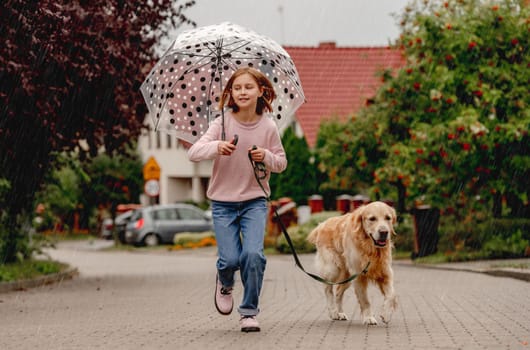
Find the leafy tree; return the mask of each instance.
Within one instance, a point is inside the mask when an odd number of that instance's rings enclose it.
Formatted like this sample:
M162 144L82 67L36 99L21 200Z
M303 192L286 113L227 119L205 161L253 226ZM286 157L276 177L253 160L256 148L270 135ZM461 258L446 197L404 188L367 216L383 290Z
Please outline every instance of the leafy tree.
M31 211L34 196L43 180L44 174L52 169L57 152L77 150L82 159L96 155L102 147L110 153L135 139L139 135L146 110L138 88L156 59L155 44L169 29L190 21L184 15L185 10L196 2L165 0L140 2L131 0L58 1L44 0L35 1L7 0L0 3L0 33L5 42L0 47L0 160L0 176L8 181L10 186L4 200L0 204L0 217L4 219L1 240L0 262L14 261L24 234L20 227L21 216ZM80 147L80 140L85 140L89 147Z
M85 197L84 204L87 216L97 207L102 207L110 210L111 216L114 219L116 215L117 206L121 203L138 203L140 195L143 190L143 165L142 161L133 147L122 153L117 153L110 156L106 154L101 154L84 164L83 166L91 181L84 183L83 190Z
M142 172L143 164L137 152L129 148L124 152L108 155L103 153L81 163L76 155L60 155L57 161L60 167L49 174L46 178L43 188L36 197L36 203L43 203L47 211L47 217L56 222L71 226L74 212L79 212L79 223L82 228L88 228L90 219L98 208L108 209L114 218L116 214L117 205L121 203L137 203L143 188L143 181Z
M67 218L72 215L82 199L81 180L75 168L66 164L52 171L45 184L36 199L38 203L46 203L45 207L49 217L53 218L56 223L61 224L67 221Z
M289 197L298 204L306 204L309 196L315 193L316 189L316 183L314 166L311 163L311 154L305 138L296 136L295 132L291 127L286 129L282 137L282 141L286 154L289 163L287 169L283 172L279 174L273 174L270 181L272 194L274 198Z
M476 0L427 1L408 7L402 18L403 31L396 46L403 51L407 61L406 66L395 75L385 72L381 74L384 84L379 90L373 104L364 110L358 120L345 127L353 134L360 133L348 143L356 159L375 150L378 155L370 166L349 165L356 177L365 179L371 172L372 180L366 182L376 194L398 196L403 210L405 206L405 200L431 203L451 212L457 207L478 208L489 208L495 217L502 214L502 198L506 199L511 215L520 216L527 215L530 192L530 141L529 137L530 117L528 85L530 81L530 20L530 11L521 1L507 0L492 3ZM369 141L364 146L360 140Z
M338 194L368 194L373 178L373 174L380 160L386 155L378 149L379 144L373 132L366 132L372 129L369 118L360 119L352 115L346 123L336 119L332 119L322 123L318 133L316 150L317 164L320 175L320 190L329 203L333 202Z

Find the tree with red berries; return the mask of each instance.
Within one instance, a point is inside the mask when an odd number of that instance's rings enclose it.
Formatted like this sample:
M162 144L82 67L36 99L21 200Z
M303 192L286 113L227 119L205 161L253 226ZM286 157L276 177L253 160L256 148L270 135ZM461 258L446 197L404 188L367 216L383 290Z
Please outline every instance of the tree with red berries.
M412 208L415 203L427 203L449 212L459 209L485 208L496 217L506 214L515 217L529 216L530 184L530 71L530 10L523 1L509 0L494 4L478 0L449 1L425 1L407 8L401 20L402 33L395 46L405 54L406 66L396 74L382 73L383 84L371 105L361 112L360 116L346 125L345 133L353 136L343 138L340 145L336 140L325 143L319 151L323 169L334 170L335 181L339 183L341 178L363 180L365 189L369 189L378 197L397 197L400 211ZM352 153L349 161L345 150Z
M59 1L43 0L37 1L7 0L0 3L0 33L4 43L0 47L0 161L0 179L4 178L0 200L0 263L10 262L22 254L25 234L21 228L24 214L31 213L35 194L41 185L44 175L52 169L58 152L76 151L83 160L94 156L103 149L110 154L135 140L139 134L147 111L138 88L158 56L154 47L162 35L184 23L192 23L183 13L196 2L166 0L141 2L129 0Z

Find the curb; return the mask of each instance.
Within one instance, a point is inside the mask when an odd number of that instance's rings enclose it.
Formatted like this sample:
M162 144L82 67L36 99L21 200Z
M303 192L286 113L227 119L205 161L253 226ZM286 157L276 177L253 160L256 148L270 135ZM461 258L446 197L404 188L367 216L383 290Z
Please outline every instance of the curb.
M482 272L488 275L499 277L508 277L521 280L528 282L530 282L530 273L521 272L517 271L509 270L490 270Z
M33 279L22 280L10 282L0 282L0 293L25 290L31 288L39 287L50 284L59 282L70 279L79 274L78 269L76 268L69 268L64 271L58 273L47 275L41 276L37 278Z
M445 265L423 264L418 264L411 262L401 263L394 261L393 264L401 266L421 268L438 270L467 272L478 273L484 274L496 277L505 277L512 278L528 282L530 282L530 269L526 272L517 269L507 268L503 269L481 268L459 265L449 266Z

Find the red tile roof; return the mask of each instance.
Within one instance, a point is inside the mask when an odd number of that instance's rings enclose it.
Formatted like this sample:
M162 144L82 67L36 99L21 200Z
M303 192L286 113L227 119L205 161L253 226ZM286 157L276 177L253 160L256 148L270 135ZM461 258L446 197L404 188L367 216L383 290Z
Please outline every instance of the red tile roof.
M403 66L405 62L401 52L387 47L336 47L334 43L322 43L317 47L284 47L293 60L298 71L307 102L298 109L296 117L301 126L309 146L314 148L320 123L323 119L336 116L343 119L356 112L365 105L366 100L374 96L376 89L381 83L376 76L377 71L386 68L395 69Z

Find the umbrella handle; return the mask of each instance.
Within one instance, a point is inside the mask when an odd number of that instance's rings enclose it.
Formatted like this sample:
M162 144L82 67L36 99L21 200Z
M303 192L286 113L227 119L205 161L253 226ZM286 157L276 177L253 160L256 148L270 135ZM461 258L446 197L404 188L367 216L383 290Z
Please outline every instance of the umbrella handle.
M226 140L225 125L224 120L225 122L224 113L224 109L223 107L221 111L222 123L222 127L221 140L224 141Z
M216 59L217 57L217 67L219 78L219 84L220 90L221 95L223 95L222 76L221 58L222 50L221 52L222 43L222 39L220 39L219 46L218 44ZM226 139L225 129L224 106L221 107L222 125L222 132L221 137L222 141L225 141Z

